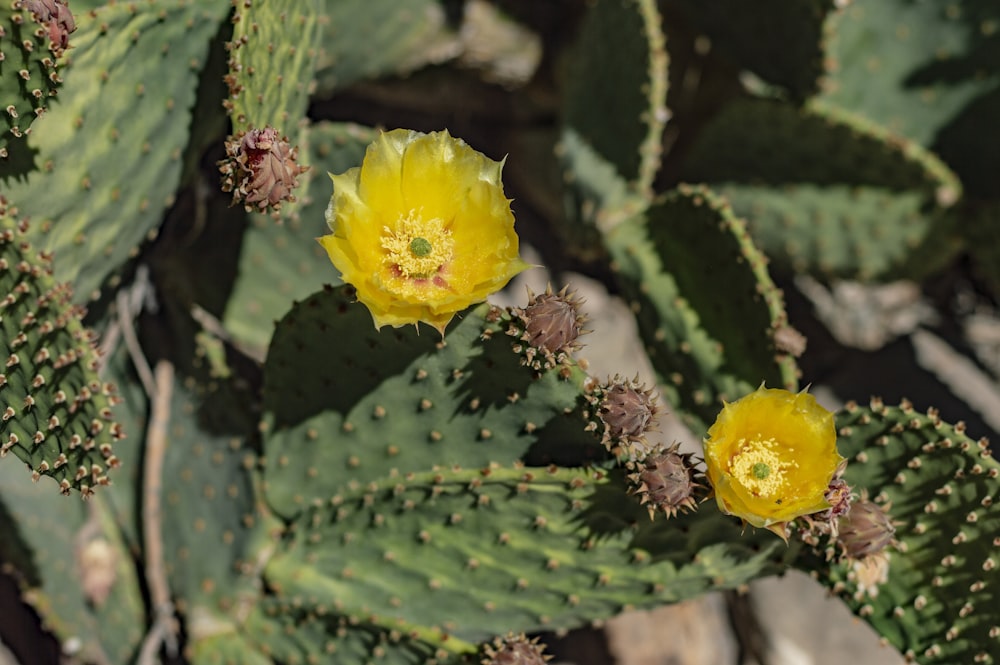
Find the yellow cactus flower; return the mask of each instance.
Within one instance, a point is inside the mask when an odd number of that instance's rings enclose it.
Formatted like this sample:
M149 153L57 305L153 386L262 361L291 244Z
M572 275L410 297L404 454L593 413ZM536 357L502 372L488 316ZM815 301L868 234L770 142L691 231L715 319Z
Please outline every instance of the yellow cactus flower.
M805 392L795 393L780 389L761 388L732 403L727 403L709 430L704 446L707 475L714 489L719 509L757 527L767 528L785 538L785 523L795 518L827 509L831 506L825 497L829 485L843 459L836 449L836 431L833 415L818 404L813 396Z
M504 195L501 179L502 162L493 161L444 131L427 134L399 129L382 133L368 148L362 164L339 175L330 174L335 188L326 215L332 233L318 239L346 282L355 287L358 300L369 308L376 327L426 323L443 333L453 315L504 287L512 277L529 266L519 258L519 245L509 201Z

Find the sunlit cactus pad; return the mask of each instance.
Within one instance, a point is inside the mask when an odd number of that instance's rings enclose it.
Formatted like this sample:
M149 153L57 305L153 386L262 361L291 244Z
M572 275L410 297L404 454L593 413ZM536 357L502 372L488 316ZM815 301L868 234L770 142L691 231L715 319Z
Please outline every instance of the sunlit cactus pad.
M95 487L109 482L107 471L119 464L111 445L125 434L113 418L111 407L116 401L115 388L99 379L93 333L81 325L82 309L72 304L70 286L56 283L51 276L51 256L33 249L26 239L27 224L5 215L0 220L0 320L4 358L0 376L0 393L3 397L3 411L0 415L0 457L12 453L28 465L32 477L51 476L59 483L59 490L68 494L73 488L88 496Z
M908 403L890 407L875 399L865 408L851 403L838 417L841 451L850 458L846 478L857 492L863 491L884 507L896 525L897 547L887 549L887 558L831 565L826 582L907 657L921 663L994 663L1000 648L1000 536L1000 516L994 504L1000 497L1000 465L992 458L988 440L971 440L964 432L964 426L944 423L933 409L923 414Z

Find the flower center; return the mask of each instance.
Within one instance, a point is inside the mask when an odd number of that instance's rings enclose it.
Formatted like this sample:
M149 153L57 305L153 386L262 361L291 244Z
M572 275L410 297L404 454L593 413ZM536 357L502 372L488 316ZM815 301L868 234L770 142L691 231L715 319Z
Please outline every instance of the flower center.
M786 484L785 472L789 469L799 466L795 461L782 461L775 449L779 445L775 439L765 439L758 437L750 440L740 439L739 450L730 460L730 472L734 478L756 497L774 497Z
M406 217L400 216L394 228L384 227L380 245L387 252L385 262L401 277L408 279L427 279L435 275L452 256L454 243L449 230L445 228L444 220L436 218L424 219L417 210L411 210Z

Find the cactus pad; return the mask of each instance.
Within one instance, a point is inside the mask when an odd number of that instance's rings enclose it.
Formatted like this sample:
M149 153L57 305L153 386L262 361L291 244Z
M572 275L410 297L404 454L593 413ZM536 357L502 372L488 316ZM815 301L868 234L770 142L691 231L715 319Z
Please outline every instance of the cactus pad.
M768 275L764 256L753 246L744 225L721 198L702 187L682 187L659 200L643 214L634 217L608 234L608 243L618 275L638 321L642 337L669 402L681 408L700 431L714 419L723 399L732 401L751 391L763 381L773 387L795 388L797 380L794 358L775 347L774 334L788 326L781 295Z
M626 494L625 476L618 472L494 465L477 469L440 468L428 471L390 473L377 479L361 471L351 486L329 494L302 513L292 525L293 542L269 561L263 573L285 611L338 612L356 620L375 620L388 628L420 635L450 651L467 651L466 642L487 639L501 625L513 631L570 628L635 607L647 607L691 597L712 588L733 588L756 576L776 571L791 552L778 540L747 535L738 541L739 525L711 509L678 517L668 527L649 521L645 508Z
M1000 517L994 504L1000 497L1000 465L992 458L987 440L972 441L964 432L964 426L944 423L933 409L920 414L907 402L893 408L874 399L868 407L850 404L837 416L841 452L850 459L845 478L856 491L867 490L868 496L886 507L896 526L897 548L889 550L886 582L864 586L865 575L849 563L832 564L821 578L846 600L849 605L907 657L920 663L995 663L1000 649L1000 608L997 591L1000 586ZM805 569L824 567L816 559L808 558Z
M816 93L823 70L823 23L835 3L831 0L812 0L790 3L779 0L746 3L741 0L726 0L710 2L701 2L697 0L680 0L676 2L687 17L710 37L713 48L720 50L742 68L749 69L766 81L785 87L795 98L802 99Z
M887 131L844 111L814 103L801 108L770 100L744 99L730 103L708 125L690 152L682 176L707 182L730 199L736 213L748 218L754 238L779 265L829 276L876 278L908 267L909 253L924 244L932 244L940 260L923 264L925 270L941 264L950 255L940 249L950 218L943 213L960 197L961 185L941 161L915 143L892 136Z
M42 248L59 255L56 278L73 282L78 299L85 300L99 287L106 276L128 260L161 220L163 211L173 203L182 168L182 154L188 140L195 94L210 42L228 9L228 3L175 0L154 0L142 3L114 3L78 17L78 29L73 36L73 48L68 52L60 101L38 120L26 144L35 152L38 169L25 179L9 183L4 194L33 220L33 241Z
M43 475L53 477L66 495L74 488L87 497L97 486L108 483L107 470L119 465L111 444L125 435L113 418L111 408L117 399L114 387L101 381L96 372L97 356L92 333L81 325L82 309L69 302L71 295L68 285L55 283L51 275L51 256L34 250L26 239L27 224L6 216L5 211L0 223L0 321L3 344L4 367L0 375L0 387L5 411L0 415L0 457L12 453L25 462L36 481Z
M49 31L48 23L38 14L30 10L23 0L4 3L0 10L0 106L5 109L0 115L0 162L8 157L8 145L28 133L33 120L44 113L61 83L58 61L66 46L61 29L53 17L53 32ZM62 4L61 11L68 15L70 11ZM0 164L0 175L4 174L5 168Z
M53 633L66 651L80 658L81 662L133 662L143 635L145 623L145 610L131 553L119 534L106 503L107 493L101 493L88 502L68 501L47 487L32 483L26 475L9 464L0 464L0 533L0 564L19 584L23 600L39 614L43 628Z
M411 0L402 6L395 0L321 0L323 16L321 22L322 33L316 73L318 88L323 95L345 88L364 79L391 74L405 74L426 63L444 60L455 55L455 34L449 25L446 10L438 0Z
M229 73L226 78L230 91L230 99L227 105L231 112L234 131L271 125L289 134L305 113L316 61L319 31L320 0L273 0L269 2L247 3L234 3L237 9L233 19L235 27L230 46Z
M565 132L573 137L569 150L577 141L593 150L639 193L647 194L660 163L661 138L666 119L667 55L656 3L650 0L600 0L592 5L581 28L569 78L564 115Z
M509 463L522 457L538 439L548 422L580 403L585 375L570 364L537 371L522 364L523 357L511 347L518 343L504 332L511 323L507 315L493 314L486 304L466 311L443 341L409 328L376 332L366 308L353 302L351 287L323 290L294 307L277 326L267 358L264 382L266 484L269 503L281 516L292 517L314 499L325 499L333 490L350 485L360 475L379 477L394 469L401 471L423 469L430 458L446 464L480 467L493 462ZM579 420L580 451L591 436L583 432L586 422Z

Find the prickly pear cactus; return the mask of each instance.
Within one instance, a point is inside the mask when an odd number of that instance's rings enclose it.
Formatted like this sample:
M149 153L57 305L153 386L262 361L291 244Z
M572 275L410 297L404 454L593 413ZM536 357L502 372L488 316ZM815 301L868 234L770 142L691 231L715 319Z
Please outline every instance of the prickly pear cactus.
M910 405L850 404L835 417L839 448L809 505L829 508L776 523L725 504L739 470L697 450L722 409L762 386L778 393L825 383L826 340L799 334L798 279L925 279L948 271L933 293L969 282L969 291L937 302L995 298L996 140L999 13L984 3L881 0L778 2L599 0L587 3L488 3L483 0L115 1L12 0L0 8L0 344L0 569L17 581L18 607L57 639L66 656L83 662L290 665L319 662L425 664L545 662L536 633L592 626L623 611L677 602L797 567L815 576L911 662L995 662L1000 651L996 588L998 468L987 442ZM460 244L492 244L507 280L528 264L545 263L551 273L496 299L474 279L472 305L441 325L438 273L386 257L410 252L462 274ZM620 325L637 331L636 362L650 366L652 381L633 378L636 367L607 367L606 348L582 333ZM731 444L760 457L743 471L760 481L795 466L766 456L782 443L752 430ZM407 128L450 131L440 153L390 156L381 147ZM628 321L591 320L572 273L622 299ZM363 301L430 312L437 330L374 325ZM487 181L497 201L476 214L474 240L453 237ZM660 440L656 422L670 411L691 429L682 442ZM488 239L494 208L509 225L508 205L517 218L513 231ZM413 289L407 294L383 291L401 276ZM341 280L339 250L357 265Z
M510 314L485 305L468 312L443 342L402 330L388 334L373 331L349 345L342 333L368 324L368 313L352 306L350 288L321 291L295 307L278 325L265 369L265 490L270 506L288 522L288 541L267 562L263 578L280 600L283 613L296 609L322 615L334 609L353 622L373 614L381 625L410 632L447 651L464 652L493 633L498 622L517 630L569 628L584 619L610 616L624 606L644 606L681 599L706 588L734 588L790 553L763 541L726 542L731 523L716 513L690 517L678 531L650 523L644 508L628 495L622 472L525 465L522 458L540 456L549 445L563 444L564 465L594 459L597 439L576 407L587 402L587 377L568 360L539 371L528 362L518 323ZM355 392L332 391L329 376L351 374ZM301 381L306 367L318 368L315 385ZM553 427L568 412L576 428ZM428 466L428 458L448 462Z

